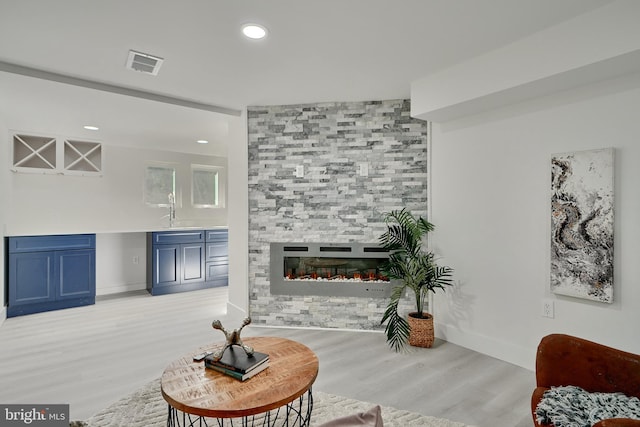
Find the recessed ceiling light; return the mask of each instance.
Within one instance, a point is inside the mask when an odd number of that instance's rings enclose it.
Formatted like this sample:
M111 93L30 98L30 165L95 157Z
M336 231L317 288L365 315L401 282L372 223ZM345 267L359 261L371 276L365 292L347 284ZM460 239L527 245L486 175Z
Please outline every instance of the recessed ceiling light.
M267 36L267 32L266 28L260 25L256 24L247 24L242 27L242 31L245 36L252 39L261 39Z
M84 125L84 129L88 130L95 131L99 130L99 128L95 126L90 125L86 125L85 127Z
M209 141L207 140L197 140L196 142L200 144L208 144Z

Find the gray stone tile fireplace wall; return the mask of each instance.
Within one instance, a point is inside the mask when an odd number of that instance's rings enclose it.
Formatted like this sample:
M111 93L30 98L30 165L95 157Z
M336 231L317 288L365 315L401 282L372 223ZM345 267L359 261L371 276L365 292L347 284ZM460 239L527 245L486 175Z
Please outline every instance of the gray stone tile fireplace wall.
M252 321L256 324L358 329L381 329L380 321L388 300L384 298L272 295L270 291L270 242L377 243L378 236L384 231L383 213L406 207L417 215L426 215L427 197L427 122L410 118L410 102L406 99L381 101L254 107L248 108L249 178L249 304ZM408 312L412 302L408 299L405 303Z

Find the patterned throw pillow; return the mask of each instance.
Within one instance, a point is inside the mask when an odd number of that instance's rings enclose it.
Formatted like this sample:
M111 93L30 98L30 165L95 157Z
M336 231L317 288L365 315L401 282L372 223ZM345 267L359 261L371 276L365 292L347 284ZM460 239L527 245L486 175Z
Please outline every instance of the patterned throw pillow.
M381 406L376 406L365 412L359 413L338 418L323 424L318 427L360 427L364 426L369 427L383 427L383 422L381 414Z

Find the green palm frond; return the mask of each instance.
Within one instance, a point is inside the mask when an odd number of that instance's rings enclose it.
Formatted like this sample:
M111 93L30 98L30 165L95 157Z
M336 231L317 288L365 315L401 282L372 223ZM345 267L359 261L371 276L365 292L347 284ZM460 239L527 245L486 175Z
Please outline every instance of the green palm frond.
M423 250L422 246L424 238L428 233L434 230L434 225L421 217L416 219L409 211L403 209L385 214L384 219L387 229L379 238L380 245L390 251L389 257L381 267L386 276L398 283L391 294L391 299L383 316L381 323L387 322L385 331L389 345L396 351L401 350L407 342L409 334L409 324L398 312L398 305L407 287L414 293L417 311L421 314L429 291L434 292L438 289L443 290L452 284L451 276L453 271L450 267L438 267L433 253Z
M429 232L433 231L435 227L434 226L433 224L420 217L417 222L418 222L417 226L421 229L422 233L425 235Z
M391 300L382 318L381 323L387 322L385 329L388 344L396 351L400 351L404 349L409 336L410 328L407 320L399 315L397 308L403 293L403 287L395 287L391 295Z
M389 346L395 351L398 352L404 350L408 341L410 330L410 326L407 320L403 317L399 315L397 311L393 311L388 318L388 322L385 328L385 332Z

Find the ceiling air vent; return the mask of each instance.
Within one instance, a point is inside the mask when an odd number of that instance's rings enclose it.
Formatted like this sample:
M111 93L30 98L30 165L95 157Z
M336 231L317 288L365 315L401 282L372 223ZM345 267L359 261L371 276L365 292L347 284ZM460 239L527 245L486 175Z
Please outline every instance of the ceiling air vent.
M163 58L131 50L130 49L126 67L129 69L153 75L157 75L160 67L163 61Z

